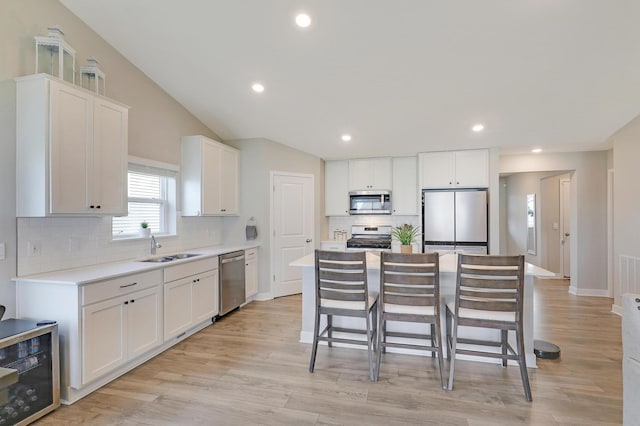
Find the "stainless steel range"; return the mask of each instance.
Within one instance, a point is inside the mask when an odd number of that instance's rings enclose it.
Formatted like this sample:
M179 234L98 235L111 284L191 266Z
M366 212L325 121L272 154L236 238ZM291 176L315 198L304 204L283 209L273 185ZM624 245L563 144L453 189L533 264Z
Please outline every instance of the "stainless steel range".
M391 238L392 226L384 226L352 225L352 238L347 240L347 251L354 251L361 250L370 251L391 251Z

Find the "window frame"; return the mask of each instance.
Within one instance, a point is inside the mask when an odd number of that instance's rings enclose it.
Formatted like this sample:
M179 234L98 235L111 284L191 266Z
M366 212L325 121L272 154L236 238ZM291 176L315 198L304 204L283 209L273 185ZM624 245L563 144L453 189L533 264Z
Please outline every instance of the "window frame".
M129 203L134 203L154 205L160 205L160 230L152 231L153 234L160 237L176 235L177 197L177 184L179 167L172 164L159 162L142 158L129 156L129 160L127 170L127 213L129 210ZM154 176L160 178L160 198L129 197L129 190L128 186L130 173L144 174ZM136 233L114 234L113 221L112 217L112 222L111 237L113 241L145 238Z

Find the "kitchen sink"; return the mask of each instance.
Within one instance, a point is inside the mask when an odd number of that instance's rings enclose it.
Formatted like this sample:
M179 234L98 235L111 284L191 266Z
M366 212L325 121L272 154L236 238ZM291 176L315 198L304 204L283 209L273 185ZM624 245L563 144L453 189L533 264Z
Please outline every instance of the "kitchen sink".
M198 256L201 254L187 253L181 253L179 254L171 255L151 258L142 260L142 262L160 263L164 263L173 261L177 260L186 259Z
M176 259L185 259L198 256L201 254L187 253L180 253L182 254L177 254L170 257L172 257Z

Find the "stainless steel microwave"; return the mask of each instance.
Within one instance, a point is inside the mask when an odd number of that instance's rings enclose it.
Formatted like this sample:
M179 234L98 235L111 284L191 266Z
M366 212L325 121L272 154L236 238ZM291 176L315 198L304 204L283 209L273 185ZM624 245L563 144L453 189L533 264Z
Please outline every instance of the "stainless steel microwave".
M350 208L349 213L352 215L390 215L392 211L391 208L391 191L373 190L367 190L365 191L353 191L349 192L349 204Z

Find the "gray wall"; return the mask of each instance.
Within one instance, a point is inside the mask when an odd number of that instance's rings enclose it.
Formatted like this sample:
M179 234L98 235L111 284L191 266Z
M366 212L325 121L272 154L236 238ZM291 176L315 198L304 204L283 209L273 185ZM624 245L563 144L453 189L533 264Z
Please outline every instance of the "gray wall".
M638 186L640 182L640 115L620 130L612 137L614 145L613 155L614 177L614 287L615 306L621 306L621 280L619 268L620 256L628 256L640 259L640 190ZM640 269L636 272L640 275Z
M0 241L6 244L6 260L0 260L0 303L8 307L7 317L15 316L15 290L11 279L16 273L15 165L15 85L13 81L15 77L33 74L35 65L35 48L34 35L46 35L48 26L59 24L65 33L65 40L77 51L76 66L85 65L87 57L94 56L99 60L101 69L106 73L106 96L131 106L129 121L129 153L134 155L175 164L180 163L180 136L187 134L202 134L216 138L215 134L192 115L59 3L55 0L1 0L0 6Z
M500 163L500 173L511 173L549 171L573 171L571 191L571 203L573 208L571 212L571 232L572 236L571 257L571 278L570 291L582 295L607 296L607 229L606 225L607 195L607 173L608 155L607 151L591 151L587 152L548 154L502 156Z
M240 190L243 195L241 199L241 216L236 218L225 218L224 240L228 243L239 243L245 241L245 226L251 215L256 219L258 227L260 245L259 254L259 293L257 298L264 299L272 297L271 283L268 279L271 275L271 240L269 232L271 214L270 209L270 172L275 171L314 175L314 201L316 214L314 220L314 239L316 247L320 247L320 235L327 235L327 219L324 215L324 161L319 158L266 139L241 140L229 141L227 143L241 150L241 175Z

